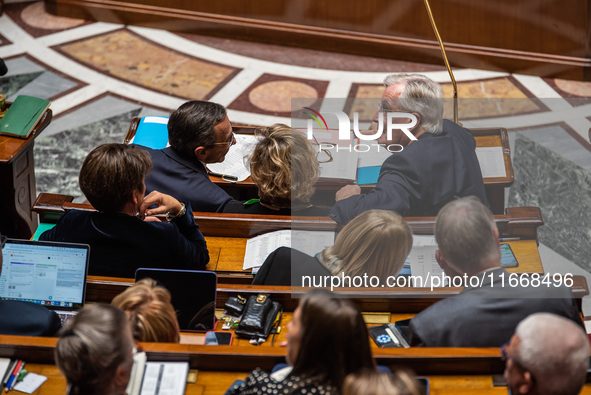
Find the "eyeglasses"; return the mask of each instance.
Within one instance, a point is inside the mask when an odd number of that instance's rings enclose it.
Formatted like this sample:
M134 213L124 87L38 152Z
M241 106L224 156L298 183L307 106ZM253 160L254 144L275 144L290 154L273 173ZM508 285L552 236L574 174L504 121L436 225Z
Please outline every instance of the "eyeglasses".
M0 249L2 249L7 239L7 236L1 235L0 233Z
M228 141L224 142L221 142L213 143L213 145L228 145L228 147L230 147L234 144L236 143L235 136L234 132L231 132L229 137Z
M314 135L312 135L313 138L315 143L319 148L318 152L316 154L316 158L319 164L320 163L328 163L332 161L333 161L333 157L330 151L322 148L322 146L318 141Z

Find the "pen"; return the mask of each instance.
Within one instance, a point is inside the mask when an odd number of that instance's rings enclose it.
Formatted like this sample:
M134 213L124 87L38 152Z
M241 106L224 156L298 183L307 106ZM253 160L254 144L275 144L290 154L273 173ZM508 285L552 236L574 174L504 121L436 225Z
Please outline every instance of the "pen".
M385 329L386 333L390 336L392 340L396 345L400 347L401 345L399 341L392 331L389 327L386 327Z
M18 360L14 359L16 360L12 360L2 379L1 384L2 386L6 386L7 383L9 378L14 370L15 367L18 362Z
M25 362L21 360L21 362L20 366L16 372L16 373L11 385L6 390L6 392L13 389L17 382L18 378L23 370L25 365Z
M238 179L238 177L230 175L220 174L222 173L216 173L209 170L207 170L208 175L221 178L224 180L229 181L237 181Z
M19 360L14 370L10 376L6 385L5 392L9 392L12 388L16 379L16 375L17 377L19 372L20 374L20 370L23 364L23 360Z

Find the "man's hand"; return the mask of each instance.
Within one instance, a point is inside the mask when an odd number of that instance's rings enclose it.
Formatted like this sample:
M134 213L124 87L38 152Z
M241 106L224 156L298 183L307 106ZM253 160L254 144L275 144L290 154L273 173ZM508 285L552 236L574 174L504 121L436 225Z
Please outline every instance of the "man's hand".
M149 216L153 216L159 214L165 214L170 212L174 215L178 214L182 208L182 204L178 200L173 197L169 195L164 194L157 191L153 191L148 195L144 198L139 211L141 217L142 215ZM152 209L147 208L152 205L157 203L157 207Z
M361 194L361 188L357 185L347 185L343 187L338 191L337 192L335 196L335 200L338 201L348 198L348 197Z

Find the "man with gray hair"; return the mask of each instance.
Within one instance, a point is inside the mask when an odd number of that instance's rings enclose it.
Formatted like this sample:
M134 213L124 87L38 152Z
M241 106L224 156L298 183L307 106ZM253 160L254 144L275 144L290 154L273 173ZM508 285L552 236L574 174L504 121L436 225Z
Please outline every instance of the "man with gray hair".
M386 77L384 81L385 88L379 110L373 117L369 132L376 135L380 125L387 125L387 113L392 112L403 112L411 114L416 118L416 125L407 128L408 133L394 129L389 137L385 127L377 142L393 153L382 165L376 187L367 194L360 194L360 187L356 185L347 185L337 192L335 197L336 203L329 215L338 223L346 223L362 212L372 209L383 209L395 211L404 216L434 216L443 205L456 197L475 195L483 202L487 203L480 167L475 152L475 139L469 131L450 121L443 119L442 89L440 85L423 75L417 74L393 74ZM411 118L400 118L393 122L400 124L408 122Z
M513 395L535 394L540 395L575 395L579 393L586 380L586 375L589 364L589 341L586 333L578 326L571 321L553 314L545 313L538 313L531 315L520 322L509 344L502 347L501 351L506 361L504 376Z
M570 289L555 283L538 281L538 286L521 286L522 281L509 281L509 273L501 267L499 233L492 212L476 198L472 196L455 200L444 206L438 214L435 227L435 235L439 248L436 252L437 261L447 276L465 278L465 287L459 295L438 302L420 313L410 321L409 333L411 344L435 347L486 347L499 346L510 339L518 323L530 314L540 312L549 312L568 318L582 327L579 312Z

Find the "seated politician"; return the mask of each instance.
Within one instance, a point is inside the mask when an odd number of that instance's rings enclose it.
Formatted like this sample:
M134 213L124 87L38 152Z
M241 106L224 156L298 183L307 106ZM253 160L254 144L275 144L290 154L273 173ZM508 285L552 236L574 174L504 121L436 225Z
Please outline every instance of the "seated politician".
M59 318L55 312L49 310L44 306L29 302L10 300L0 300L0 335L39 336L54 336L61 327L61 323ZM0 235L0 274L1 274L3 261L2 248L5 240L4 236Z
M236 143L230 122L225 109L222 105L210 102L196 100L187 102L171 113L168 123L168 139L170 147L155 150L137 145L150 154L153 166L152 172L146 177L146 192L158 191L173 196L178 200L190 203L195 211L206 212L221 212L223 206L232 199L226 192L210 180L206 164L222 162L232 145Z
M336 202L329 215L338 223L345 224L362 212L371 209L382 209L395 211L403 216L435 216L441 207L454 198L473 195L487 204L483 180L478 160L475 153L475 141L470 131L448 120L443 120L442 88L438 84L421 74L393 74L386 77L384 81L385 89L379 111L375 113L369 130L370 134L377 135L380 124L387 125L387 112L404 112L414 115L417 121L415 125L407 129L414 140L401 130L394 129L389 137L384 125L381 136L377 136L377 142L394 152L382 164L376 186L368 193L362 195L359 185L347 185L337 192L335 198ZM412 120L403 117L393 123L404 123Z
M586 381L587 373L589 366L589 340L587 334L582 328L571 321L557 315L546 313L535 313L520 322L510 342L502 347L502 355L506 362L504 375L511 394L516 395L578 395Z
M170 196L154 191L144 197L145 191L144 179L151 167L150 157L145 151L122 144L104 144L92 150L84 160L79 177L80 188L88 200L98 212L71 210L61 217L56 226L40 235L40 240L82 243L90 245L89 275L133 278L138 267L189 269L204 269L209 260L209 256L205 240L194 220L190 201L183 203ZM166 215L166 220L158 220L157 214Z
M314 185L319 175L319 167L315 152L303 133L296 131L284 124L275 124L261 130L260 135L264 137L258 141L249 159L252 179L258 190L259 199L253 199L246 202L232 200L224 206L223 212L232 213L274 215L289 215L326 216L330 210L314 206L309 202L314 192Z
M230 389L226 394L270 394L274 395L291 394L340 394L345 377L350 374L368 370L376 371L375 363L372 357L367 328L361 313L349 299L336 297L326 290L315 289L309 292L301 299L287 327L286 342L286 360L289 366L270 374L258 368L251 372L243 383Z
M370 210L361 214L346 225L337 236L334 245L326 248L314 257L308 255L296 249L281 247L270 254L261 267L252 284L308 286L302 277L310 275L312 286L320 286L318 281L325 276L339 276L343 274L350 277L357 276L375 276L385 282L388 276L396 276L400 271L412 247L412 233L408 224L396 213L384 210Z
M582 327L579 311L569 288L565 287L523 285L509 283L509 273L501 267L499 234L492 212L475 197L468 197L455 200L445 205L436 218L435 235L438 246L435 257L447 276L465 278L469 280L460 294L437 302L411 319L409 327L411 345L421 345L429 347L497 347L510 340L519 322L530 314L541 312L553 313L571 320L576 324ZM470 280L475 277L478 281Z

